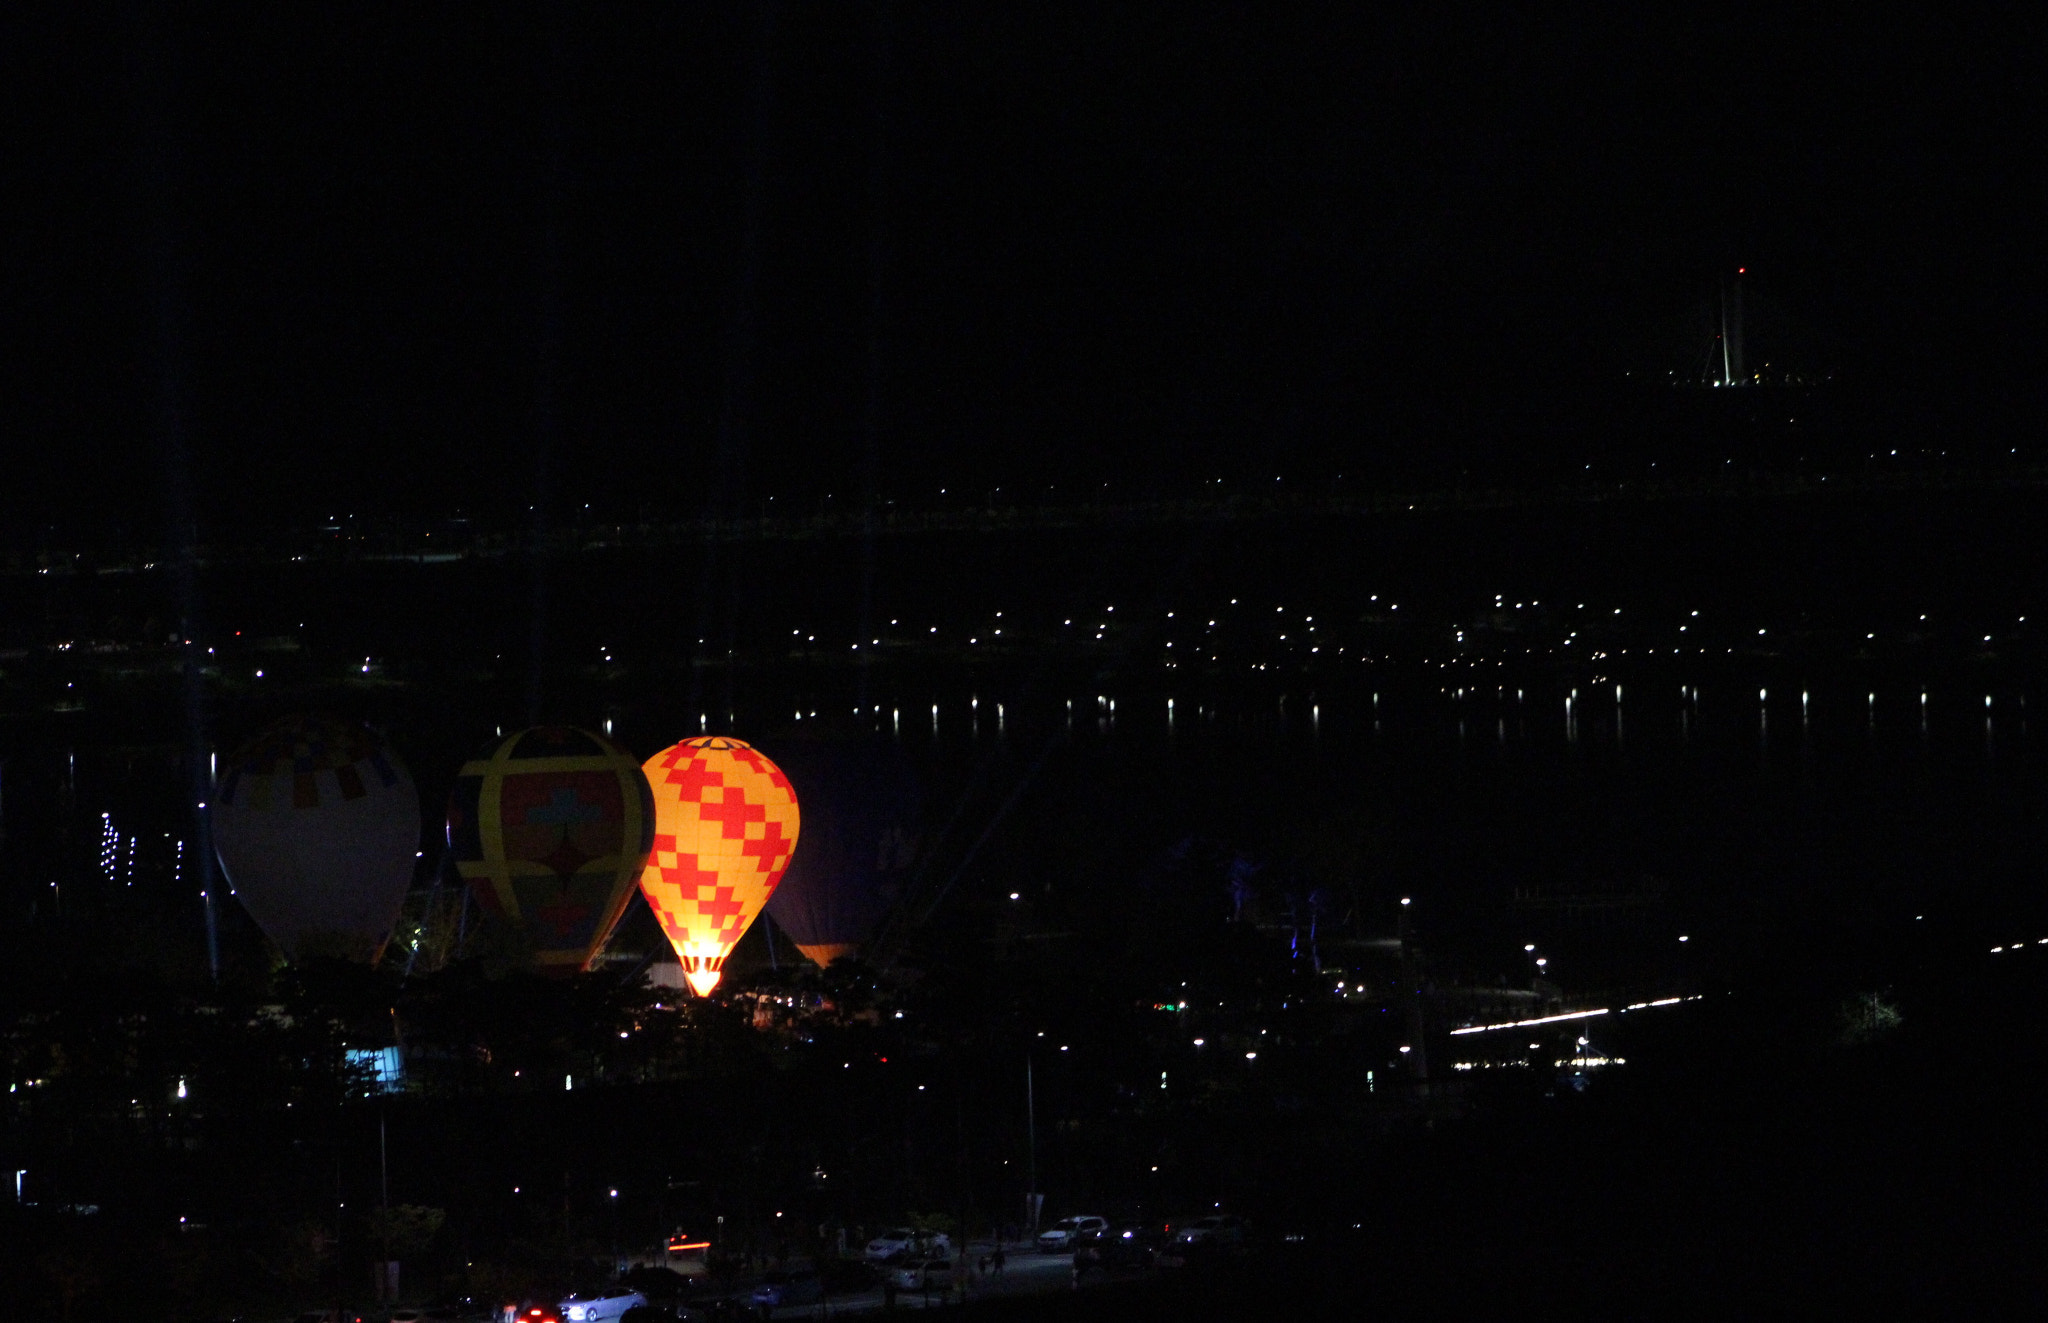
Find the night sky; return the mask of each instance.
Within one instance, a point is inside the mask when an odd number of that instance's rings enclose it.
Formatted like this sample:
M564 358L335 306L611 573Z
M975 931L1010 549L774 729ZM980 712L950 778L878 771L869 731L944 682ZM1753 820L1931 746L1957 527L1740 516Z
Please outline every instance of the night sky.
M1718 8L1533 8L1142 4L978 6L897 4L606 7L510 17L498 7L166 7L8 17L0 29L6 187L0 193L0 429L9 465L0 510L11 527L152 533L165 519L167 398L189 428L195 515L207 534L353 512L514 514L534 498L620 515L855 501L871 454L880 491L909 499L951 484L1177 489L1217 476L1393 472L1617 427L1612 401L1686 363L1699 311L1720 271L1746 264L1755 293L1805 328L1801 349L1849 394L1958 430L2028 427L2041 398L2042 258L2030 184L2040 171L2039 23L2023 5L1973 14L1835 8L1828 18Z

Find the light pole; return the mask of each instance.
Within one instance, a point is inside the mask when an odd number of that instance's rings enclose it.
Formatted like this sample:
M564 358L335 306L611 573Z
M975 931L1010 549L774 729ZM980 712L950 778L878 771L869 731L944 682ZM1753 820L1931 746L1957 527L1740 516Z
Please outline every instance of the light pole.
M1027 1172L1026 1215L1027 1237L1035 1233L1042 1197L1038 1191L1035 1132L1035 1091L1032 1055L1027 1044L1026 1055L1027 1147Z
M1429 1072L1426 1044L1427 1029L1424 1006L1418 981L1417 968L1410 936L1410 910L1412 898L1403 896L1400 901L1398 934L1400 943L1403 979L1408 985L1408 1017L1417 1092L1426 1098L1429 1088Z
M388 1193L388 1146L386 1106L380 1093L378 1106L380 1181L379 1198L379 1230L381 1259L377 1269L377 1297L380 1302L396 1298L395 1284L391 1281L392 1271L390 1248L390 1215Z

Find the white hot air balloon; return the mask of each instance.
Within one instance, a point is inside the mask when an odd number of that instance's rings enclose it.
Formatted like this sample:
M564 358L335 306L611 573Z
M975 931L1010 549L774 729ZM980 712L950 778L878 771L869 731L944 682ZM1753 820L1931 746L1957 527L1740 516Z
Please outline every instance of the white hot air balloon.
M323 715L292 716L273 724L223 761L212 807L214 846L235 896L263 930L293 959L329 954L374 961L390 935L411 882L420 844L422 818L415 784L386 742L365 726Z

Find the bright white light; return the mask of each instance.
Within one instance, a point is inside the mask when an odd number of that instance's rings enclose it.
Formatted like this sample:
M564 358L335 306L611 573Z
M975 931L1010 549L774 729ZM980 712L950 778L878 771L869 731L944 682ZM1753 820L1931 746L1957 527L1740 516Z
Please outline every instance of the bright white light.
M1489 1025L1471 1026L1450 1031L1454 1036L1590 1018L1610 1014L1610 1008L1599 1008L1592 1010L1573 1012ZM1650 1004L1668 1004L1664 1003L1645 1003Z

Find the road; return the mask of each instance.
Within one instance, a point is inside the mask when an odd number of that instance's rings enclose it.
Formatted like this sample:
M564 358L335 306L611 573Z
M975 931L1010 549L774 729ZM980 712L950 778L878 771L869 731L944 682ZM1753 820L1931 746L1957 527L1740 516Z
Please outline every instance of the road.
M1041 1294L1073 1289L1071 1253L1046 1254L1029 1247L1010 1246L1005 1249L1006 1263L1001 1276L992 1274L969 1281L968 1300L1014 1295ZM780 1318L826 1317L883 1310L885 1296L879 1287L871 1290L832 1297L824 1306L810 1306L777 1311ZM920 1292L898 1291L895 1307L915 1309L947 1304L944 1292L934 1291L928 1299ZM994 1252L994 1242L970 1242L962 1262L972 1265ZM1084 1285L1129 1278L1130 1273L1095 1270L1084 1279Z

